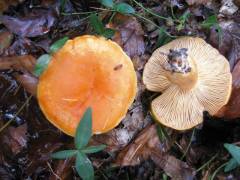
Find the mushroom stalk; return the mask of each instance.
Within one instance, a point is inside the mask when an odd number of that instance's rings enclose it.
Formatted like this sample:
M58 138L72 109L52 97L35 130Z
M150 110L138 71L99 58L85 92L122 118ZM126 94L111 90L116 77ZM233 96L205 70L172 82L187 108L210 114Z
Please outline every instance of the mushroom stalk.
M165 65L164 64L164 68L166 71L167 78L173 83L180 87L183 90L188 91L192 89L195 85L197 81L198 77L197 69L196 65L192 59L187 53L187 49L186 48L182 48L180 49L176 49L174 50L170 49L170 51L168 55L168 59Z

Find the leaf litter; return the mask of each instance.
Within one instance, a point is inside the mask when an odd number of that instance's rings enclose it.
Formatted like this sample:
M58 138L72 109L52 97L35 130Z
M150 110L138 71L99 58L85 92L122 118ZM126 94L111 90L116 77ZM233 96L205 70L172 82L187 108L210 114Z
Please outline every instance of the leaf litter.
M238 4L234 1L228 1L237 5L226 7L226 2L204 1L166 1L160 2L152 0L143 3L144 6L160 16L173 17L172 10L177 21L186 11L191 14L185 21L181 21L181 28L177 29L178 23L161 19L143 9L138 6L134 6L135 12L153 22L147 22L142 18L117 14L113 18L111 22L104 23L106 28L114 29L115 33L112 39L119 44L132 59L138 78L138 92L134 102L127 115L119 126L106 134L95 136L91 139L90 145L107 144L106 151L89 156L96 168L96 178L114 178L136 177L140 179L161 179L167 175L173 179L189 179L210 177L219 166L226 161L226 152L223 147L223 143L231 143L238 142L240 138L238 134L240 126L239 122L235 119L240 117L238 109L240 101L238 97L239 85L239 69L240 49ZM48 123L40 111L35 98L31 98L24 107L22 112L16 115L17 112L32 93L35 97L38 79L33 75L33 69L37 58L46 53L50 53L50 44L64 36L72 37L89 33L87 12L95 10L101 6L94 1L73 1L67 1L64 11L68 13L83 12L87 14L62 15L59 1L35 1L34 3L26 1L9 1L1 10L2 14L0 18L2 23L0 34L0 128L14 117L10 125L0 132L1 145L5 147L0 149L0 177L11 179L18 177L25 178L30 177L34 179L40 178L47 179L67 179L78 176L73 167L74 163L71 159L53 161L49 155L53 152L68 147L73 147L72 139L64 134ZM219 113L220 120L206 115L203 125L197 128L196 133L192 136L192 130L179 133L166 128L158 132L149 111L150 102L156 94L146 91L141 79L143 68L154 49L170 40L176 36L185 36L190 35L203 37L221 52L230 62L233 75L233 92L230 101ZM205 30L201 25L206 19L213 15L218 19ZM226 179L230 175L219 171L217 177ZM231 175L235 178L239 177L239 171L234 171ZM221 34L215 29L218 24L221 29ZM108 16L100 16L100 20L104 20ZM217 153L218 157L209 162ZM161 32L155 24L162 27ZM228 128L230 132L226 132L224 128Z

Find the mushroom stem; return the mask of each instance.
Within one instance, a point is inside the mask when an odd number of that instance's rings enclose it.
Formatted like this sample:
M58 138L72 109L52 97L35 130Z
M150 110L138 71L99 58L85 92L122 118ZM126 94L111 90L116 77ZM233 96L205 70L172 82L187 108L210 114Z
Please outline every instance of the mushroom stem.
M189 91L190 90L194 87L197 81L198 77L197 69L196 65L192 59L187 53L187 50L189 49L183 48L179 49L175 49L175 50L170 49L168 56L168 59L165 65L164 64L164 68L166 71L167 76L169 80L170 81L175 84L177 85L183 90Z

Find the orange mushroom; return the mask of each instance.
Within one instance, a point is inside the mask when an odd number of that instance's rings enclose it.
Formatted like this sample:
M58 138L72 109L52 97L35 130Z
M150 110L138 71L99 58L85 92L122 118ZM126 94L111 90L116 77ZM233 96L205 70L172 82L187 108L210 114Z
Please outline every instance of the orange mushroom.
M123 51L120 46L110 40L100 37L85 35L68 41L59 51L54 54L47 68L40 77L37 95L40 106L47 119L53 124L67 134L73 136L80 120L87 107L92 107L93 111L93 125L92 129L94 134L107 132L117 126L123 118L134 99L136 93L137 83L136 74L131 60Z
M232 78L230 70L229 63L225 57L220 54L217 50L200 38L184 37L175 40L157 49L153 54L145 66L143 76L143 81L147 89L157 92L162 92L162 95L153 100L151 104L152 113L159 122L174 129L181 130L189 129L199 124L203 121L203 111L208 111L212 116L223 106L228 102L231 92Z

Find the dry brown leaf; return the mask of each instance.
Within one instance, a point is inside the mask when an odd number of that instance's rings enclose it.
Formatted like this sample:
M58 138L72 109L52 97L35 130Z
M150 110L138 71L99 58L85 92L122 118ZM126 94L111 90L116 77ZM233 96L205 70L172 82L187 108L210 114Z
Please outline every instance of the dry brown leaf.
M163 169L165 173L173 179L180 180L193 180L195 176L195 170L187 165L188 164L184 162L175 158L176 157L167 154L163 156L161 156L158 152L152 151L153 155L152 153L151 158L155 163L157 165Z
M37 90L38 78L37 78L31 74L27 72L23 73L25 74L16 74L15 77L20 84L24 87L26 91L34 96L36 96L37 92Z
M156 129L155 125L150 125L143 130L131 144L122 150L119 154L115 163L121 166L133 166L138 164L145 159L148 159L151 154L151 149L153 149L156 147L160 147L160 143L158 138ZM162 153L160 150L159 153Z
M44 9L34 9L33 12L28 13L26 16L20 17L14 17L6 15L4 15L0 16L0 19L2 23L6 26L9 31L22 37L34 37L38 36L43 35L49 32L52 27L55 23L56 21L57 15L54 9L53 8L48 10Z
M60 177L62 180L71 178L71 171L72 167L74 164L74 159L72 158L67 158L69 159L61 160L57 161L56 165L53 168L53 173L55 174L51 174L51 177L50 175L49 180L59 180Z
M0 32L0 54L2 54L4 50L10 46L12 42L13 38L13 34L7 31L3 30L1 31Z
M121 125L109 132L104 134L98 135L93 137L91 142L93 145L106 144L107 146L107 151L112 152L118 151L120 150L127 145L133 139L135 135L151 122L151 120L149 116L144 117L142 108L141 106L137 106L129 111L126 116L122 121Z
M240 56L240 24L230 20L231 21L221 21L220 25L222 29L222 38L220 42L219 39L217 32L214 30L212 30L210 36L210 40L211 44L217 48L218 48L221 53L222 54L228 58L230 65L232 73L233 79L232 89L232 93L229 101L228 104L221 108L217 114L215 116L219 117L223 117L227 119L232 119L240 117L240 110L239 112L238 108L240 105L240 96L239 92L240 88L240 84L239 80L240 74L240 62L239 64Z
M15 41L12 44L9 48L5 48L2 53L1 55L4 56L18 56L30 54L35 54L39 52L41 47L39 47L37 43L34 42L29 39L21 37L16 37Z
M137 20L136 18L128 16L124 16L119 14L117 15L116 15L112 23L108 25L110 26L110 27L117 30L113 38L114 41L118 43L131 58L135 56L139 56L144 54L145 48L144 40L143 38L144 32L141 25Z
M220 53L224 55L228 59L230 64L231 70L232 71L235 65L240 58L240 24L230 20L231 21L224 21L219 24L222 30L221 38L219 38L219 35L215 29L213 29L211 30L210 39L210 43L220 51Z
M16 128L14 127L10 127L6 129L6 131L2 137L1 140L4 146L7 146L4 148L9 148L14 155L15 155L22 151L22 149L26 147L27 145L27 125L25 124L22 125Z
M36 95L38 80L38 79L30 73L34 71L33 70L36 62L36 60L33 56L29 55L26 55L22 56L4 57L0 58L0 70L13 69L21 72L19 73L14 73L15 78L16 78L21 85L31 94L35 96Z
M18 56L4 57L0 58L0 70L13 69L20 71L25 71L32 72L36 63L36 59L33 56L29 55L24 55L22 56Z
M221 0L222 5L219 11L220 15L226 16L224 15L230 16L234 14L236 11L237 13L238 7L234 4L233 0Z
M164 170L167 175L174 179L182 180L189 179L193 179L194 177L194 169L190 168L186 163L177 159L173 156L170 155L166 152L169 150L169 146L164 143L160 142L157 134L156 127L155 125L151 125L147 127L136 137L136 138L133 142L123 149L119 154L115 163L121 166L133 166L138 164L142 161L147 159L150 158L154 161L157 166Z
M47 161L51 160L51 154L56 151L61 147L63 146L63 143L59 140L59 136L57 136L57 134L52 133L51 136L47 135L45 135L38 139L35 139L35 141L31 143L31 147L29 148L28 155L28 159L29 161L27 166L25 166L25 171L28 176L30 176L35 173L36 173L36 169L41 168L47 168Z
M232 73L233 78L232 93L229 101L227 105L220 109L220 111L215 115L219 117L224 117L230 119L232 119L240 117L240 113L239 109L240 105L240 70L240 62L239 60L237 64L236 64Z

